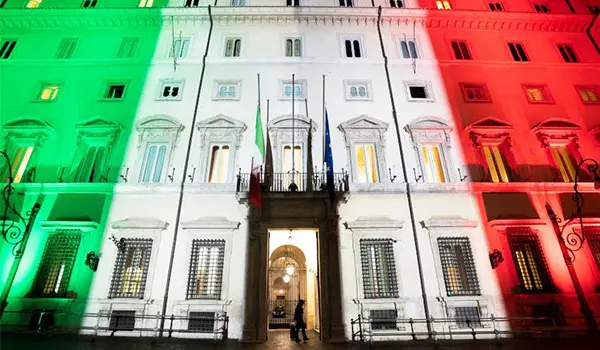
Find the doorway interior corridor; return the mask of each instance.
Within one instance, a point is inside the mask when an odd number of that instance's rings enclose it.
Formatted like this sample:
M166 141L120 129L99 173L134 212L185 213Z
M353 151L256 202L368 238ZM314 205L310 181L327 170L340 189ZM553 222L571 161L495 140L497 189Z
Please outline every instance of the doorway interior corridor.
M295 309L299 300L305 300L304 314L307 325L307 330L314 330L318 332L320 327L319 308L319 292L317 238L317 233L315 229L296 229L288 230L278 229L269 231L268 292L268 329L288 329L293 318Z

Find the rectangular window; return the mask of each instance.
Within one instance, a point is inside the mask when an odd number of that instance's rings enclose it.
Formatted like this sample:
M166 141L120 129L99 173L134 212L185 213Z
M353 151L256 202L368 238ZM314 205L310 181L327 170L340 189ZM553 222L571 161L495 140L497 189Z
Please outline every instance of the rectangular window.
M555 164L559 171L561 179L565 182L574 182L576 174L576 167L577 163L569 152L567 146L553 145L549 146L549 150L555 163Z
M600 87L593 85L595 86L576 86L576 88L580 96L581 100L584 104L596 104L600 103Z
M201 333L213 333L215 326L215 320L216 316L214 312L190 312L189 314L188 329L189 331Z
M375 146L374 144L356 144L355 147L355 156L357 167L357 179L359 183L378 183L378 172L376 155Z
M295 175L293 181L293 182L297 184L302 184L302 179L301 174L303 171L304 166L303 161L303 154L301 145L297 144L293 146L293 153L292 150L292 144L288 144L283 146L282 172L285 174L285 180L286 186L292 182L292 171Z
M198 7L200 4L200 0L185 0L185 7Z
M160 91L160 95L157 99L164 100L181 100L181 93L183 82L163 82Z
M27 180L27 172L34 150L34 146L22 146L18 147L13 158L10 169L14 184L15 183L19 183L23 180Z
M459 41L453 40L455 41L451 41L452 51L453 49L454 57L458 60L470 60L472 59L468 45L466 41Z
M42 0L29 0L26 5L25 7L28 8L38 8L39 6L42 2Z
M143 299L150 261L153 243L152 239L124 239L124 245L118 253L115 264L108 298L132 298Z
M148 143L147 145L139 181L142 183L161 183L163 176L163 170L164 170L168 155L168 143Z
M109 323L109 330L114 331L120 330L121 331L133 331L135 326L135 311L123 310L111 310L111 315Z
M353 7L353 3L352 0L339 0L339 3L340 7Z
M440 258L447 295L452 296L481 295L477 274L469 239L466 237L451 238L441 237L437 239L438 243Z
M8 59L12 53L16 45L17 41L15 40L5 40L0 47L0 59Z
M134 38L124 38L121 43L117 56L119 58L130 58L134 57L138 46L139 40L140 39Z
M469 328L482 328L482 324L481 324L479 307L473 306L469 306L467 307L456 307L455 310L456 327L460 329Z
M452 6L450 2L448 1L437 0L436 3L436 5L437 9L444 10L448 10L452 9Z
M298 7L299 5L299 0L286 0L286 6L293 6Z
M522 62L529 61L529 59L524 49L522 44L518 43L511 43L513 42L507 44L512 57L514 61L520 61Z
M571 63L578 63L579 61L575 53L571 44L558 44L557 47L559 51L564 62Z
M230 145L213 145L211 151L208 170L207 178L207 182L212 183L226 183L228 180L228 165L230 150Z
M171 49L168 56L171 58L180 58L187 57L190 43L191 39L189 38L181 38L177 39L173 39Z
M240 38L228 38L226 39L225 52L225 57L240 57L241 55L241 51L242 39Z
M192 250L190 260L186 299L220 299L222 286L222 278L224 262L225 240L212 240L202 239L204 240L195 239L192 243Z
M587 232L586 233L591 253L599 271L600 271L600 230L596 229L591 234Z
M344 47L345 57L350 58L359 58L363 56L362 53L361 43L359 38L348 38L344 40Z
M497 183L501 182L506 183L510 182L506 168L506 162L504 156L500 150L499 146L483 146L482 148L489 174L492 182Z
M106 100L122 100L124 97L126 86L125 84L108 84L105 93L103 97Z
M155 0L140 0L138 6L139 7L145 7L149 8L153 6L153 1Z
M398 298L398 286L396 272L393 244L392 239L360 239L361 270L362 274L364 294L365 299L384 298Z
M369 83L346 83L346 100L366 100L370 99L369 87Z
M41 87L39 94L38 92L37 100L40 101L51 101L55 100L58 94L60 86L60 84L42 84Z
M503 7L502 3L498 2L490 2L489 4L488 2L488 7L491 11L495 11L499 12L504 11L504 7Z
M397 324L396 326L397 318L397 314L396 310L393 309L389 310L369 310L371 329L374 330L397 330Z
M409 96L409 100L430 100L431 98L429 94L427 86L423 85L413 85L411 84L407 86L408 88Z
M104 165L106 156L107 149L105 145L82 145L80 160L78 163L74 181L79 183L90 182L99 182L103 180Z
M57 50L55 57L58 59L67 59L71 58L74 51L77 45L78 39L74 38L65 38L63 39L62 39Z
M549 13L549 6L545 4L541 3L538 3L533 5L536 12L539 13Z
M414 40L400 40L400 46L403 58L410 58L414 59L418 58L418 55L415 42Z
M532 233L526 234L509 234L509 242L515 268L520 282L521 290L527 293L543 293L552 292L553 288L550 278L539 244L537 237Z
M216 85L216 90L214 99L219 100L238 100L239 98L240 82L218 82Z
M67 293L71 275L81 239L80 231L76 230L60 230L55 233L50 235L46 244L31 293L32 296L41 297L65 297Z
M289 82L283 82L281 85L281 94L282 99L292 99L292 93L295 99L301 98L305 98L305 90L304 85L306 84L302 81L295 81L293 85L290 80Z
M390 7L393 8L404 8L404 5L402 0L390 0L389 3Z
M441 149L441 144L425 144L421 146L421 148L423 165L426 179L425 180L429 183L446 183L446 177L444 167L442 160Z
M287 38L285 42L286 44L286 57L301 57L302 55L302 42L301 38Z
M96 0L84 0L82 4L82 7L85 8L95 8L97 4L98 1Z
M465 102L492 102L486 85L484 84L460 83L461 91L462 91Z
M554 103L554 101L547 86L545 85L523 85L527 98L530 103Z

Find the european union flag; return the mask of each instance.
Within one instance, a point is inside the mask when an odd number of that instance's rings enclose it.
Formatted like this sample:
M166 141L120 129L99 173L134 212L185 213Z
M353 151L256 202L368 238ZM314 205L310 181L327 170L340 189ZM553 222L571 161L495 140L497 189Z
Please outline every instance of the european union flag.
M334 182L333 161L331 145L330 132L327 110L325 112L325 143L324 147L325 149L324 158L324 162L326 169L326 174L327 188L329 195L331 204L333 204L335 199L335 187Z

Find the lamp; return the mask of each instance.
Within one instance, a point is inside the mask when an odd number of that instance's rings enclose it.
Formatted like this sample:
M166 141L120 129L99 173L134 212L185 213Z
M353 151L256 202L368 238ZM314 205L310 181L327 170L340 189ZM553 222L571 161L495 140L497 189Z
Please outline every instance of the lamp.
M291 263L287 263L286 266L285 270L287 274L288 275L290 276L294 274L295 270L295 266Z
M285 283L289 283L289 282L291 278L289 275L285 275L283 276L283 280Z

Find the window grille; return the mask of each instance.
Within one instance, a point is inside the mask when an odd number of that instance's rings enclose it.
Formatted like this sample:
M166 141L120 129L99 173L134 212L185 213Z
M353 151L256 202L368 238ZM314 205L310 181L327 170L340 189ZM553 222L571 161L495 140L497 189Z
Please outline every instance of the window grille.
M366 299L379 298L393 298L398 297L398 287L392 239L360 239L360 245L361 263L364 294Z
M456 324L457 328L482 328L482 325L480 319L479 307L475 306L471 306L467 307L455 307L455 314Z
M446 289L448 296L481 295L477 274L470 244L468 237L445 238L438 238L439 253L441 262Z
M109 325L109 330L113 331L122 330L129 331L133 331L135 327L135 311L115 310L111 312L111 315Z
M67 293L69 282L73 268L81 238L80 230L60 230L53 234L48 238L33 287L31 294L37 297L64 297Z
M123 249L118 252L109 293L109 298L136 298L143 299L145 287L149 267L153 241L150 239L125 239Z
M213 312L189 312L188 330L190 331L202 333L213 333L215 326L215 318L216 314Z
M547 293L553 291L553 286L537 237L532 232L520 230L520 232L513 232L509 234L509 242L516 270L520 283L522 291L528 293Z
M600 270L600 230L596 229L595 232L594 232L590 234L586 232L589 246L594 260L599 270Z
M396 326L397 314L396 310L370 310L370 322L372 330L396 330L397 328Z
M222 278L224 262L225 240L193 240L189 271L186 299L219 299L221 295L222 283Z

